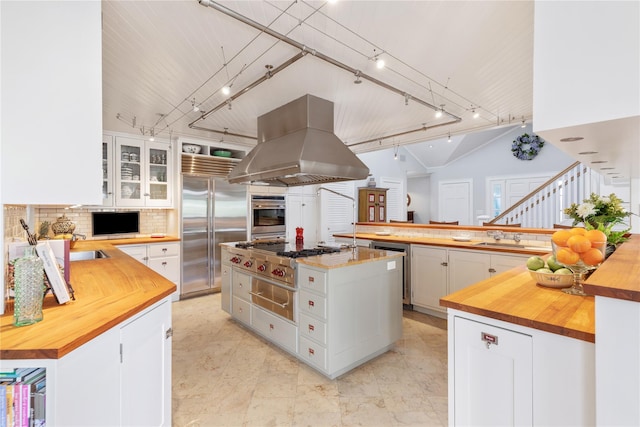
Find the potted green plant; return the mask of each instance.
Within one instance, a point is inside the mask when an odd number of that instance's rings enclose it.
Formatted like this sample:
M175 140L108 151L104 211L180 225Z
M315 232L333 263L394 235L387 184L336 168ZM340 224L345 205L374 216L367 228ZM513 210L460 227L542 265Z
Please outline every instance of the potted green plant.
M630 231L627 220L631 213L626 211L622 205L623 201L613 193L608 196L601 196L591 192L590 198L584 200L582 204L573 203L568 208L564 209L564 213L573 219L573 225L583 224L587 230L596 229L604 232L607 237L607 244L613 246L612 251L620 244L627 240L626 234ZM622 229L612 230L617 225L623 225L627 228Z

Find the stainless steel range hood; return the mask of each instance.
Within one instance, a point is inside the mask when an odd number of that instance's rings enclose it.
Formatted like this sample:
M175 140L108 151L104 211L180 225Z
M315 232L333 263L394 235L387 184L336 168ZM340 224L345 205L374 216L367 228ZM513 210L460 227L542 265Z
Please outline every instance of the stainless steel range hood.
M306 95L257 118L258 144L228 175L229 183L264 183L275 186L295 186L364 179L369 175L369 169L333 132L334 119L332 102L310 95Z

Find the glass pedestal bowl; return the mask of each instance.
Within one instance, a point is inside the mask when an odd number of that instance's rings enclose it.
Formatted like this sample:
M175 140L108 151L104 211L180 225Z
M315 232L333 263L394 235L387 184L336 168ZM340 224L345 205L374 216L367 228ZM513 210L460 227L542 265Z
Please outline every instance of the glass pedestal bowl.
M588 295L584 292L583 283L587 273L598 268L605 258L606 243L601 245L593 246L582 252L577 252L568 247L564 247L558 246L555 242L551 242L553 253L557 263L569 269L573 274L573 285L569 288L563 289L563 292L573 295L578 295L583 296Z

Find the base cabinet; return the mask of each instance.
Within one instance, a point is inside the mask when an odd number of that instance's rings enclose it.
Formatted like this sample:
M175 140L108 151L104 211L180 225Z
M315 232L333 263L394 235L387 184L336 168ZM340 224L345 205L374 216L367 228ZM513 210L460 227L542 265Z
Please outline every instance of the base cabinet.
M120 245L116 247L150 268L169 280L176 284L178 290L174 295L174 300L179 299L180 281L180 270L181 266L180 259L180 242L166 242L164 243L157 243L137 245Z
M552 426L578 426L595 425L595 347L592 343L517 325L452 309L448 309L448 377L449 426L485 425Z
M108 330L60 359L0 360L1 369L21 367L46 367L46 424L54 426L171 426L171 353L172 345L171 300L167 297L128 320Z
M441 315L446 314L446 309L440 306L439 302L442 297L512 268L525 264L528 255L505 255L473 250L465 251L419 245L411 245L411 252L412 304L417 307L426 309L430 314Z

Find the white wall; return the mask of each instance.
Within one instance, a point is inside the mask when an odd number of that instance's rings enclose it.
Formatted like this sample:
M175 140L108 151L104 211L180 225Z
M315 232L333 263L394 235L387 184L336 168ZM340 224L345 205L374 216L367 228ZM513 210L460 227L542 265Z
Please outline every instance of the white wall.
M412 203L410 210L415 210L418 216L415 223L428 223L429 219L438 218L438 186L440 180L472 179L474 184L473 193L473 212L475 217L480 209L484 212L486 203L486 177L503 175L518 176L548 174L553 175L572 164L575 160L549 143L545 144L539 155L529 161L518 160L511 152L511 146L514 139L524 133L532 134L531 124L524 129L518 128L485 146L443 167L430 170L430 176L422 178L412 178L407 180L407 192L411 195ZM408 171L425 170L408 154L403 162L393 160L393 149L357 155L370 169L374 177L386 176L406 178ZM399 156L406 153L400 147ZM361 185L367 185L364 180Z

